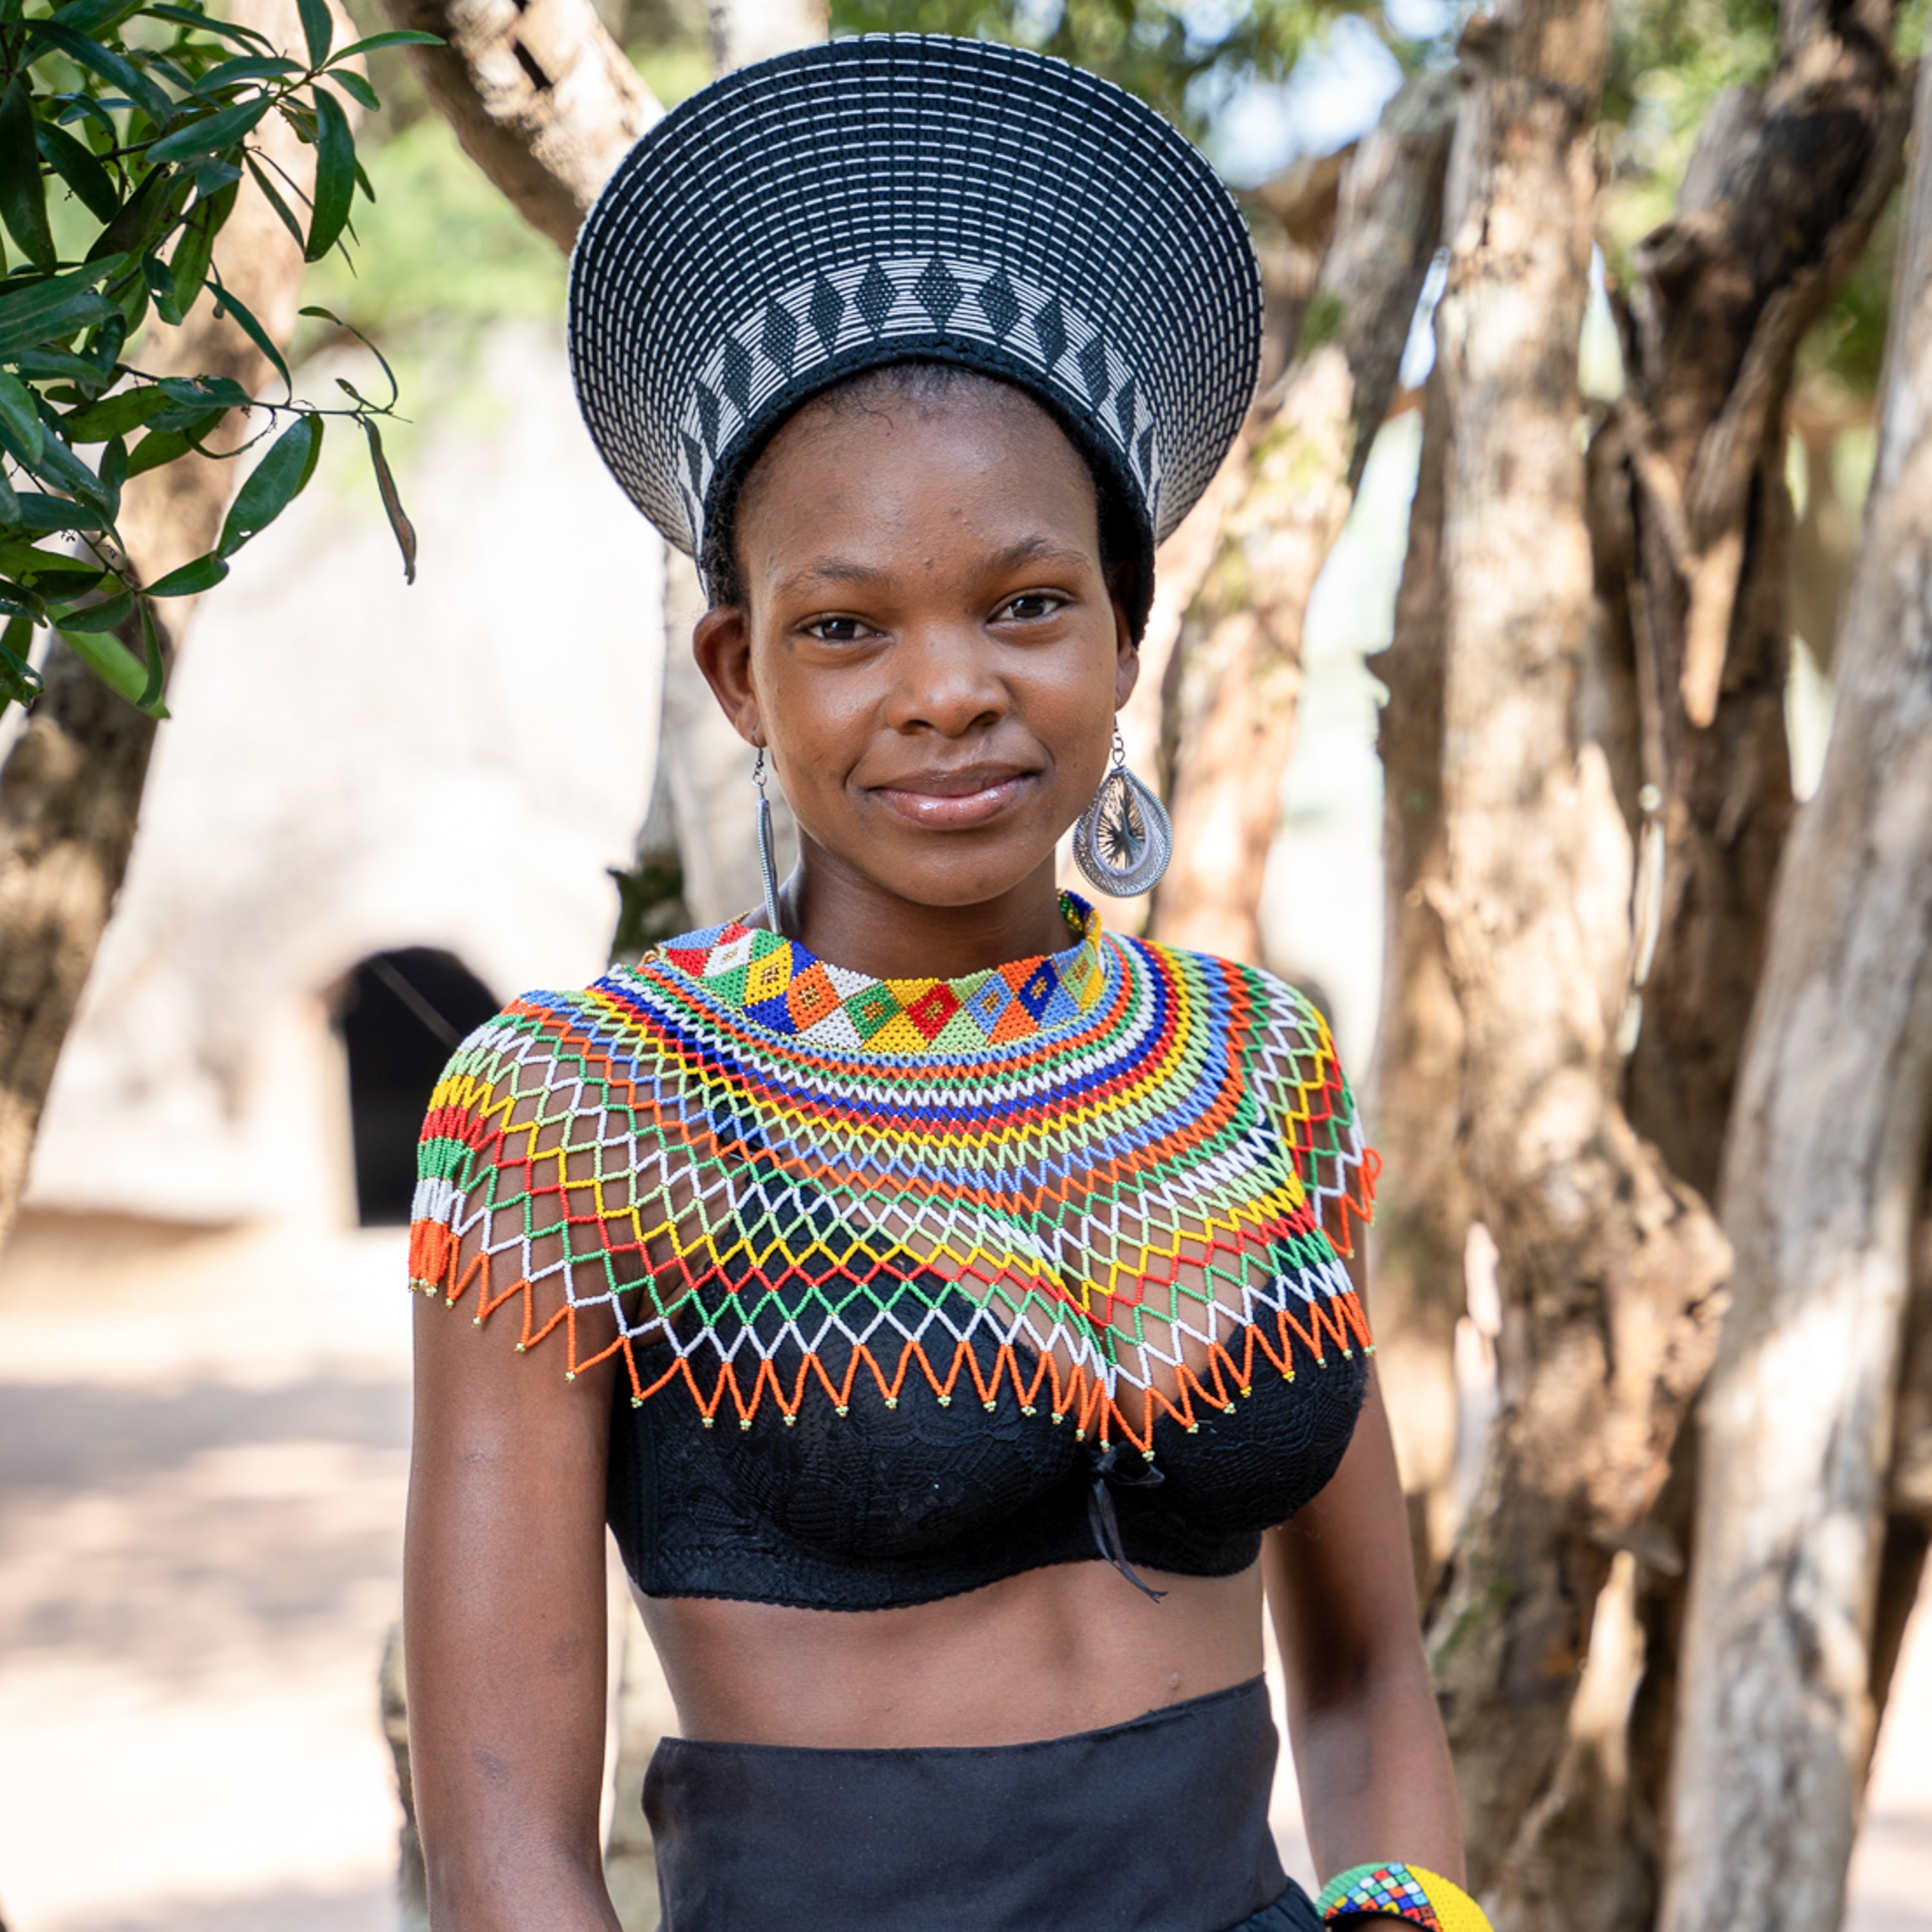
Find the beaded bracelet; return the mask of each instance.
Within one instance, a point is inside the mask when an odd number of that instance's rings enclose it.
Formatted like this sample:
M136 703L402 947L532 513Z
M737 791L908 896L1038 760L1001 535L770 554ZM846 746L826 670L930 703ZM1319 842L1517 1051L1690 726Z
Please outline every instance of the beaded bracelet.
M1337 1925L1356 1916L1380 1916L1400 1919L1435 1932L1493 1932L1486 1916L1469 1895L1449 1880L1424 1868L1400 1862L1360 1864L1334 1877L1323 1888L1316 1904L1325 1925Z

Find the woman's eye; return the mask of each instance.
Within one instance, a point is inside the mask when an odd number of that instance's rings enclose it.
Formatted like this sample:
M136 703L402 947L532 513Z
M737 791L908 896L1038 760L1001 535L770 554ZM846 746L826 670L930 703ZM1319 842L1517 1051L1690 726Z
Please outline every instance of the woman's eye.
M1065 600L1052 593L1041 592L1024 593L1006 602L995 614L998 619L1022 622L1037 621L1051 616L1064 606Z
M803 627L807 634L823 641L840 643L856 641L871 633L869 626L853 616L824 616L808 621Z

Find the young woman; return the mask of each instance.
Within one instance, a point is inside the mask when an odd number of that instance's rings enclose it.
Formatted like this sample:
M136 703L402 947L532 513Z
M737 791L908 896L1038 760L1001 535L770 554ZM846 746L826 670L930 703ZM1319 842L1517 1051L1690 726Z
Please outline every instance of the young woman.
M1158 803L1109 760L1152 589L1152 555L1226 454L1254 382L1258 280L1240 221L1204 162L1148 109L1061 64L984 44L895 37L837 44L734 75L673 114L633 152L588 220L572 269L572 352L587 422L616 476L668 536L700 556L712 597L694 644L717 699L793 807L801 860L760 913L678 939L582 992L530 994L476 1034L452 1060L425 1126L412 1265L420 1304L406 1612L416 1790L438 1932L609 1932L597 1837L605 1718L604 1529L614 1531L676 1697L682 1736L662 1745L646 1787L669 1932L1223 1932L1374 1918L1472 1928L1448 1760L1420 1646L1402 1507L1353 1255L1373 1172L1325 1026L1298 994L1260 970L1115 937L1054 878L1063 834L1102 888L1141 890L1166 851ZM1276 1741L1261 1680L1264 1614L1276 1621L1310 1836L1328 1884L1318 1906L1283 1876L1266 1822Z

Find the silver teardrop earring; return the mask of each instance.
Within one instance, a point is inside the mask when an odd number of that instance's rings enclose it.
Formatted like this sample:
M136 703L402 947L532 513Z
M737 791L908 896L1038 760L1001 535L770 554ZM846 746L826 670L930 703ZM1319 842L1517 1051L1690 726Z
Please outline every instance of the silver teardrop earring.
M753 776L758 794L756 814L756 833L758 857L764 890L764 908L770 929L775 934L782 932L778 911L774 836L772 813L766 790L764 748L761 745L758 749Z
M1102 778L1092 801L1075 826L1074 856L1082 873L1097 890L1114 897L1132 897L1150 891L1165 873L1172 856L1172 822L1160 798L1126 766L1124 745L1117 729L1114 740L1114 764Z

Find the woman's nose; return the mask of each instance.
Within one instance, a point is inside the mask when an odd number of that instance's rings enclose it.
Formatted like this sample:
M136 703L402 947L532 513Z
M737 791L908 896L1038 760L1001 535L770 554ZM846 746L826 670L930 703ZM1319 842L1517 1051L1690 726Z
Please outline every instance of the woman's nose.
M907 730L926 729L951 738L998 719L1010 707L1010 694L994 664L993 649L975 625L936 624L904 632L892 655L895 686L891 700L890 721L895 728Z

